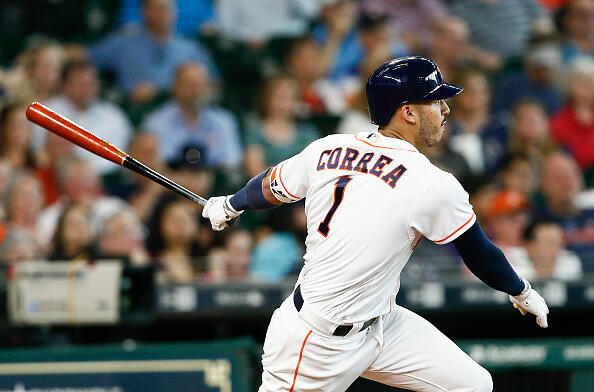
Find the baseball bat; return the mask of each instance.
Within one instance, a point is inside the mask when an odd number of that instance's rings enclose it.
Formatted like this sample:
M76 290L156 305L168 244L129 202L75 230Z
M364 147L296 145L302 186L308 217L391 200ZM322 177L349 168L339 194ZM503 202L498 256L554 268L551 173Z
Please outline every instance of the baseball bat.
M207 200L143 164L116 147L75 123L69 119L55 112L49 108L37 102L33 102L26 108L26 116L28 120L60 136L92 153L126 168L148 178L202 206L206 204ZM228 224L233 225L237 224L238 218L235 218Z

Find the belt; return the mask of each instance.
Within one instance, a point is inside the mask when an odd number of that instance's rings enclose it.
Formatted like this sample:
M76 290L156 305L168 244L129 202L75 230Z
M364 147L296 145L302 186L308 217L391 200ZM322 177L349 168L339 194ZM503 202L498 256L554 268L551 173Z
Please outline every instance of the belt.
M297 310L300 311L303 306L304 302L300 289L300 285L298 285L294 292L293 298L294 304ZM350 332L353 327L353 325L344 324L337 327L333 333L334 336L346 336ZM364 322L361 328L358 332L360 332L366 329L374 323L379 317L375 317Z

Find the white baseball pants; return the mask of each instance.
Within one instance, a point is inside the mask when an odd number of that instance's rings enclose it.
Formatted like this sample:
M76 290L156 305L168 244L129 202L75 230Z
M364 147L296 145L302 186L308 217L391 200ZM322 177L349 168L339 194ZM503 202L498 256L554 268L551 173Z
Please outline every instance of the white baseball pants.
M491 392L493 387L490 374L430 323L418 315L402 307L397 307L390 313L381 317L365 331L342 337L325 335L312 331L300 317L293 303L293 299L290 295L273 314L266 336L264 346L262 384L258 392L345 391L359 376L385 384L415 391L482 392Z

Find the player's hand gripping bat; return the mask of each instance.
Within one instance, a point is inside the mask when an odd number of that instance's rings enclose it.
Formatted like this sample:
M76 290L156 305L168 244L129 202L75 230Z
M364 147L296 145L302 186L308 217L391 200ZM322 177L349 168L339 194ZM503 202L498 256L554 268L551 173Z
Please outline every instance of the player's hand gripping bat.
M154 181L202 206L206 204L207 200L143 164L111 144L104 140L65 117L57 113L45 106L37 102L33 102L26 108L26 117L34 123L103 158L129 169ZM238 221L237 217L228 224L235 225Z

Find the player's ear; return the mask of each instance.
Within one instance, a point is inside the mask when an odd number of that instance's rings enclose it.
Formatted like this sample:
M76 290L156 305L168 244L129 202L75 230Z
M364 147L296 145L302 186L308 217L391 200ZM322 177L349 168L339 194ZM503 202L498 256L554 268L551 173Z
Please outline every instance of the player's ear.
M414 125L417 121L418 113L416 109L413 105L405 104L400 106L397 110L402 118L405 122L411 125Z

